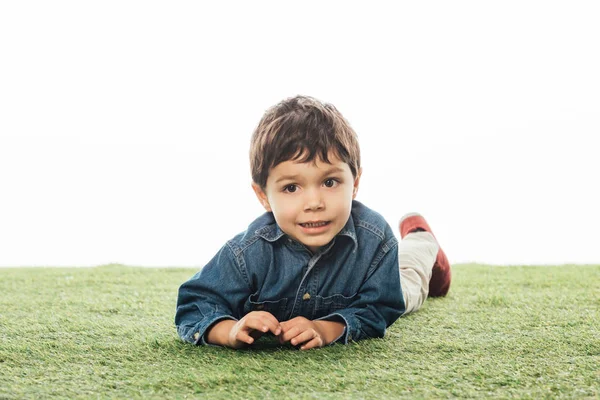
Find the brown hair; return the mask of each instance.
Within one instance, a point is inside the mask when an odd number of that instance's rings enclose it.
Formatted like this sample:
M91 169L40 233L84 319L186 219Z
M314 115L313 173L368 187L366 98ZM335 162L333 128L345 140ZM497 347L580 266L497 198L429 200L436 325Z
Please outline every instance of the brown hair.
M250 150L250 159L252 180L264 190L270 169L285 161L292 160L304 163L311 161L316 162L317 156L321 161L329 163L328 154L331 150L339 159L348 164L355 179L360 168L360 150L356 133L337 109L332 105L307 96L297 96L284 100L267 110L260 121L252 136Z

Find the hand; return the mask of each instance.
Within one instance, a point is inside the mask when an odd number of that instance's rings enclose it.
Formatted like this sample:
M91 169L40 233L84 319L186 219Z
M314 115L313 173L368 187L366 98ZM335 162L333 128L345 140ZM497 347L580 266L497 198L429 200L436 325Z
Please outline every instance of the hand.
M323 337L323 333L317 323L302 317L295 317L295 318L281 323L282 333L279 337L280 343L289 342L294 346L302 344L299 350L307 350L312 348L323 347L326 343Z
M265 333L271 331L276 336L280 334L282 330L282 328L278 320L271 314L265 311L252 311L234 324L229 331L227 346L234 348L239 348L251 344Z

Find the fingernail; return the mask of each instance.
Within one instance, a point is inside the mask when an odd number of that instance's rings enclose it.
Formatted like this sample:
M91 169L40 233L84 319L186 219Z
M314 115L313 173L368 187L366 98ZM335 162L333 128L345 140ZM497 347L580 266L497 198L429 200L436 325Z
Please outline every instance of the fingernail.
M264 326L262 329L263 332L267 332L268 328L267 326Z
M277 335L279 335L281 333L281 329L279 328L278 327L275 333Z
M291 342L292 345L296 345L296 341L293 339Z

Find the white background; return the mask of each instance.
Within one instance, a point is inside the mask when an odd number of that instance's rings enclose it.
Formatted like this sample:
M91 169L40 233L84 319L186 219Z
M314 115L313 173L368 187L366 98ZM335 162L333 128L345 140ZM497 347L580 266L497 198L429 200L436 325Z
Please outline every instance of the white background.
M600 194L598 189L600 116L600 9L596 1L343 2L323 1L285 2L169 2L123 1L1 2L0 13L0 266L88 266L113 262L149 266L202 266L231 238L263 211L251 192L248 159L249 137L266 108L287 97L304 93L335 104L357 131L362 147L364 172L358 199L383 214L394 228L404 212L419 211L427 218L451 261L511 264L599 263Z

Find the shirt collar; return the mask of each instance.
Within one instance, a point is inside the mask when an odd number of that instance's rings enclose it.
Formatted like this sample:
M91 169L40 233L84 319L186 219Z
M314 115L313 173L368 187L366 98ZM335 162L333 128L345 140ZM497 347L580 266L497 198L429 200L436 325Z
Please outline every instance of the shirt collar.
M270 242L274 242L278 240L286 234L282 231L277 223L276 223L272 212L268 212L263 215L265 219L265 225L258 229L254 232L256 235Z
M358 247L357 237L356 234L355 225L353 219L352 214L351 214L346 224L338 234L337 236L346 236L351 238L353 242L354 246L353 252L354 250L355 252Z

